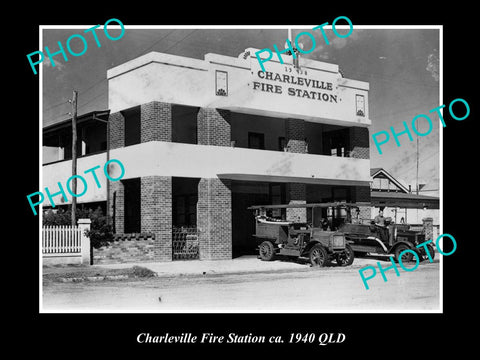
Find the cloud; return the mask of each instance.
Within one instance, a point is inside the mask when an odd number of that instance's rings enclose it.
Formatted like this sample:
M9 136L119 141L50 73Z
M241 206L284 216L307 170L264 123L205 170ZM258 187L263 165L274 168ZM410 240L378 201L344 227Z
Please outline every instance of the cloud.
M320 39L316 42L316 46L314 50L311 54L322 60L330 60L332 57L331 50L338 50L343 48L349 43L358 39L360 34L363 30L354 29L352 33L346 38L337 37L331 30L326 32L329 43L328 45L325 43L322 35L319 35L318 39Z
M432 77L437 81L439 80L439 61L436 49L433 53L428 55L427 61L427 65L426 70L431 73Z
M65 64L61 62L57 59L53 59L55 64L55 66L53 66L53 65L48 57L45 57L43 62L41 64L46 67L58 70L58 71L62 71L65 66Z
M331 59L330 58L330 53L326 45L317 45L317 46L313 52L311 53L313 54L318 58L325 60Z
M363 30L354 29L352 33L347 37L346 38L342 38L335 36L333 38L330 42L330 45L336 48L336 49L340 49L346 46L347 43L350 42L357 40L359 37L359 32L360 34Z

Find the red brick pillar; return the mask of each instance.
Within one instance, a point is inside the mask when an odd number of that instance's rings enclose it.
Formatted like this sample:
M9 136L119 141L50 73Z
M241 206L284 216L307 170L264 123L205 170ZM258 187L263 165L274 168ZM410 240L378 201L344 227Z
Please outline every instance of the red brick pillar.
M231 181L217 178L203 178L199 180L198 189L197 218L197 228L199 232L199 239L200 259L204 260L211 259L232 259L232 208ZM207 108L201 108L198 113L197 118L197 138L198 144L204 145L223 146L230 146L231 135L230 116L230 111Z
M286 188L287 190L287 200L288 204L306 204L306 184L300 183L288 183ZM289 221L306 222L307 218L307 208L286 208L286 219Z
M172 261L172 181L171 177L155 176L147 176L141 178L141 232L155 233L154 251L155 259L161 261Z
M152 141L164 141L171 142L172 138L172 106L168 103L154 101L149 103L141 105L141 143Z
M172 178L161 176L147 176L141 178L141 232L149 232L155 234L154 250L155 259L159 261L172 261ZM141 129L141 143L152 141L160 141L171 142L172 136L172 106L168 103L154 101L141 105L141 121L140 125Z
M123 184L120 180L114 182L110 182L108 195L110 207L106 210L108 215L112 219L114 227L114 233L119 234L124 234L124 193ZM111 113L109 117L109 146L111 150L125 146L125 119L121 112Z
M289 152L300 153L307 153L307 148L305 130L305 121L300 119L292 119L290 118L285 120L286 132L286 138L287 148Z
M230 115L230 111L211 108L200 108L197 117L197 140L198 144L206 145L225 146L231 146L231 134Z
M371 190L369 186L355 186L354 196L351 202L360 202L370 204L371 202ZM373 208L369 205L363 205L359 207L359 217L360 223L369 224L372 219L371 208Z
M364 127L350 127L350 157L358 158L363 159L369 159L369 132L368 128Z
M197 220L197 228L199 232L199 238L200 260L232 259L232 213L231 180L211 179L200 179L198 187Z
M297 153L307 153L307 148L305 130L305 121L300 119L292 119L288 118L285 123L286 127L286 133L287 151ZM299 183L289 183L286 187L286 198L288 204L306 204L306 185ZM290 221L295 221L306 222L307 216L307 210L304 208L286 208L286 219Z
M114 230L114 234L124 234L124 186L122 181L114 181L116 182L111 182L108 197L109 195L110 210L109 214L113 220Z
M109 143L110 149L114 149L126 146L125 145L125 121L124 117L120 111L116 113L110 114L109 118L110 136Z
M423 223L423 229L425 236L425 241L428 240L436 241L435 240L437 239L433 239L433 218L429 217L422 219Z
M369 129L365 127L350 127L350 149L351 147L350 157L362 159L369 159ZM354 202L362 202L371 203L371 191L370 186L357 186L356 188ZM362 223L369 223L372 217L371 210L371 205L359 206L360 213L359 217Z

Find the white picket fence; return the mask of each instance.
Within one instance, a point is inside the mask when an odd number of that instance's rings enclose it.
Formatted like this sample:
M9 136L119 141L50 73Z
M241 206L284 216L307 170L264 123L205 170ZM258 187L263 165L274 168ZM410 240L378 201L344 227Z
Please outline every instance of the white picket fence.
M77 263L86 264L90 264L91 259L90 239L84 232L90 228L90 219L78 219L78 226L43 226L41 239L43 260L44 264L72 264Z
M63 253L73 254L76 253L81 253L81 229L77 226L44 226L42 230L42 254Z

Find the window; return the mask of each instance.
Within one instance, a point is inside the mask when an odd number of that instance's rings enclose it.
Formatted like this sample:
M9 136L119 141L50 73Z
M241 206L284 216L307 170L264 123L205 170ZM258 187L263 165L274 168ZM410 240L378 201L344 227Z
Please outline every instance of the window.
M173 211L174 215L173 222L174 226L180 227L181 226L196 226L196 222L197 218L196 210L198 199L198 197L195 193L190 195L185 195L175 196L173 199Z
M216 95L219 96L228 96L228 73L225 71L216 70Z
M365 99L363 95L356 94L356 115L359 116L365 116Z
M323 139L324 155L343 157L350 157L349 148L349 129L342 129L340 130L336 130L323 133Z
M197 144L197 117L199 109L198 107L194 107L177 105L173 105L172 108L172 142L186 143L191 144Z
M123 111L122 114L124 116L125 122L124 134L125 138L125 146L137 144L141 143L141 115L140 106L139 106Z
M248 148L257 149L265 149L264 142L264 134L260 133L249 132L248 135Z
M287 145L286 140L286 138L282 136L278 138L278 150L283 151L284 151Z

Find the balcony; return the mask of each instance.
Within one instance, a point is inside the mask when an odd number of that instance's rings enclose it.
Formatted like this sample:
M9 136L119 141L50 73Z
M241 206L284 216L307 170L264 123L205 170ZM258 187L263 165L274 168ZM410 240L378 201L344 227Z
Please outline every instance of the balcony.
M126 169L124 179L146 176L167 176L201 178L223 178L227 179L278 182L296 182L337 185L369 185L370 179L370 160L351 158L253 149L201 145L153 141L112 150L110 157L121 161Z
M106 178L103 169L103 167L106 162L106 152L82 157L77 159L77 174L83 177L87 183L87 190L83 196L77 198L78 203L96 202L101 201L106 201L107 197L106 184ZM56 205L62 205L71 204L72 197L67 191L66 183L72 174L72 160L65 160L43 165L42 168L40 190L42 192L47 187L52 195L60 190L58 182L60 182L69 201L64 201L63 196L60 194L52 197ZM98 187L91 173L84 174L85 171L96 166L101 166L95 172L101 187ZM84 186L81 180L77 178L77 193L83 192ZM45 194L44 205L50 205L48 198Z

